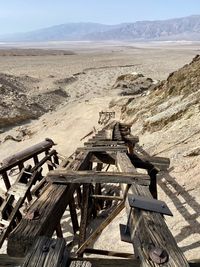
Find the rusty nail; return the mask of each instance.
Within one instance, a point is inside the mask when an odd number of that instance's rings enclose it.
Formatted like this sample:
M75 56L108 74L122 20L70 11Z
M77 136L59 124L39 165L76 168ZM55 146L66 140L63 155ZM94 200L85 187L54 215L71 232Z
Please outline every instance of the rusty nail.
M163 249L158 247L156 247L152 248L149 252L149 256L152 261L158 264L162 264L168 261L168 253L166 252L167 251Z

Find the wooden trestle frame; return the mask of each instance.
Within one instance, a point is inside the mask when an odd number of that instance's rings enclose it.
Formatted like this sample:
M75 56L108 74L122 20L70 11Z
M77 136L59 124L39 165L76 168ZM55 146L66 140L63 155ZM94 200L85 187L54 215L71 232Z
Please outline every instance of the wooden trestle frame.
M49 139L14 155L4 160L0 172L5 184L6 192L0 197L0 247L7 237L7 255L0 255L0 266L60 266L144 266L186 267L198 265L188 263L167 226L162 213L140 208L129 207L128 196L141 196L148 200L157 199L157 175L160 171L164 172L168 169L170 162L168 158L158 157L151 157L138 145L139 139L131 134L131 125L113 121L107 125L86 142L82 148L78 148L74 154L68 159L62 159L56 151L52 149L53 141ZM134 254L96 249L92 248L92 244L110 222L121 212L125 206L129 218L127 226L130 232L130 241L133 245ZM74 233L78 238L78 249L73 258L63 237L61 222L62 217L68 206ZM87 232L90 221L96 218L100 210L106 207L108 203L111 211L98 227L88 236ZM103 188L106 183L120 184L122 195L103 194ZM83 256L89 253L118 257L125 259L108 259L86 258ZM17 178L10 177L10 172L14 167L18 167L19 173ZM108 171L110 165L115 165L116 172ZM77 213L77 209L81 210L80 223ZM146 174L139 173L139 169L146 169ZM58 239L51 239L55 231ZM46 163L49 172L44 175Z

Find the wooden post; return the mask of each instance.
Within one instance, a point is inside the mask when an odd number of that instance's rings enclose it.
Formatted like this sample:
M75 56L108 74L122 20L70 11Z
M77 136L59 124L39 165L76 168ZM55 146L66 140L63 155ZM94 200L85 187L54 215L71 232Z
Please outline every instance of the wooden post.
M82 199L82 195L80 186L77 186L76 191L77 201L77 205L80 210L81 207Z
M18 165L20 172L24 167L24 166L23 162L19 162Z
M79 234L79 248L85 240L86 238L86 231L88 219L88 204L90 185L88 184L84 184L83 187L82 203L81 212L80 233ZM80 258L82 255L83 254L79 254Z
M94 202L94 210L95 208L94 219L97 216L98 210L103 208L103 204L104 202L103 200L95 199ZM96 195L101 195L101 183L97 183L95 184L94 193ZM101 171L103 167L103 163L97 163L97 167L96 169L97 171Z
M73 196L69 204L70 213L71 217L72 223L74 234L79 230L78 218L77 217L76 207L74 199L74 196Z
M56 152L53 156L54 163L58 165L59 165L59 161L57 153Z
M4 181L5 186L7 190L11 187L11 185L6 171L2 173L1 174Z
M36 165L39 163L39 160L37 155L34 155L33 158L35 166Z
M150 181L149 190L151 193L153 197L153 198L157 199L157 177L158 169L157 171L154 167L153 169L149 170L148 173L151 179Z
M56 234L58 238L63 238L62 227L61 228L61 224L59 221L58 226L57 224L55 231L56 229Z
M157 266L150 257L150 248L160 248L162 252L164 249L168 256L166 259L165 266L168 267L175 267L179 266L184 267L190 267L183 253L177 245L175 240L167 226L162 215L158 213L135 209L130 213L130 207L128 201L126 203L127 214L131 213L130 214L129 227L131 235L131 239L134 247L140 259L142 267ZM117 153L117 166L120 172L134 172L135 170L128 156L124 153ZM144 196L148 198L153 198L147 186L142 186L135 183L129 188L129 193L135 195ZM124 186L122 184L122 190L124 190Z

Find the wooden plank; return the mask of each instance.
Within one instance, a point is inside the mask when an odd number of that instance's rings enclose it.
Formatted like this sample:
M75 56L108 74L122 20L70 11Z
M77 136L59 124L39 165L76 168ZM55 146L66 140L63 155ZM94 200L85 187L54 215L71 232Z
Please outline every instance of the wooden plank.
M85 259L81 261L79 260L75 260L71 261L70 265L68 266L71 267L92 267L93 266L90 262L89 260L85 260Z
M87 151L82 151L84 152L79 152L78 155L76 155L75 159L67 165L66 169L68 170L68 169L76 171L77 170L87 170L90 166L90 160L92 155L93 154Z
M150 179L148 175L146 175L138 173L128 173L108 172L104 172L82 171L75 171L77 172L67 170L65 169L57 169L53 171L48 172L47 181L53 183L59 184L78 183L124 183L129 184L136 183L144 185L149 185L150 183Z
M80 264L85 261L88 260L92 267L140 267L140 262L136 259L129 259L111 258L104 257L98 258L91 257L87 258L71 258L73 264L77 263L76 262L76 261ZM83 265L70 265L70 267L78 267ZM86 267L85 265L84 267Z
M122 201L123 199L123 197L117 196L102 195L92 195L91 197L95 199L104 200L111 200Z
M112 138L108 138L104 135L99 136L98 134L97 136L95 136L90 139L89 140L89 141L93 140L94 141L112 141Z
M159 157L142 156L136 153L132 154L133 155L128 154L128 156L132 163L136 168L143 168L149 170L154 169L152 168L156 168L159 170L166 170L169 168L170 162L169 158Z
M73 267L114 267L112 266L119 267L140 267L140 261L136 259L128 259L112 258L108 258L104 257L100 258L88 257L90 258L70 258L71 264L68 266ZM0 254L0 267L11 267L22 266L23 263L25 259L21 258L11 257L6 254ZM200 260L194 260L190 262L190 267L199 267L200 265Z
M38 198L40 190L44 187L47 182L45 177L43 178L35 185L31 191L31 194L37 196Z
M94 147L81 147L77 148L77 151L82 151L97 152L104 152L109 151L113 152L113 151L115 152L120 151L127 152L127 147L125 146L113 146L115 147L107 146L98 146Z
M84 146L113 146L122 145L126 143L123 141L117 141L109 140L105 141L99 140L100 141L95 140L91 140L91 141L86 142L85 141Z
M117 122L114 127L113 132L113 140L123 140L123 138L120 131L119 126L119 122Z
M96 228L93 232L87 239L79 248L77 251L77 254L82 254L87 247L97 238L109 223L123 210L125 203L124 205L124 201L123 201L117 205L114 209L108 216L100 225L100 226Z
M114 257L127 258L131 259L135 259L135 258L134 254L122 252L110 251L106 250L102 250L90 248L86 248L84 252L85 253L93 254L102 255L110 256Z
M150 257L149 249L154 247L164 249L167 253L169 255L168 260L165 264L166 267L175 267L177 266L188 267L189 265L183 253L177 245L175 240L167 226L162 215L158 213L145 211L137 209L133 209L130 215L129 227L133 244L136 252L139 257L141 262L141 266L145 267L152 266L152 261ZM117 166L119 171L124 172L133 172L135 169L127 155L123 153L117 153ZM130 194L143 196L147 197L152 198L151 194L147 187L142 186L137 184L134 184L130 187L129 192ZM126 202L127 215L130 211L130 208L128 202ZM124 188L122 185L122 191Z
M69 254L66 248L65 240L63 238L51 239L45 236L43 236L38 238L30 251L27 255L23 264L22 267L37 267L41 266L46 267L62 267L66 266L69 261Z
M45 235L50 237L53 233L59 222L66 208L69 203L76 188L76 184L72 184L68 186L64 185L59 185L53 184L48 186L45 190L40 196L37 201L32 204L27 214L20 222L17 226L10 234L8 240L8 246L7 251L10 256L18 256L23 257L28 251L38 236ZM86 152L87 153L80 153L74 161L70 163L69 167L74 170L79 169L87 169L90 163L90 158L91 154ZM38 215L37 218L30 219L37 210Z
M23 262L24 262L24 258L21 258L11 257L6 254L0 254L0 267L13 267L20 266L18 267L22 266Z
M69 186L54 185L52 184L46 189L36 202L32 204L27 214L10 234L8 240L8 244L7 251L10 256L18 256L22 257L26 255L31 246L35 241L38 236L43 235L51 236L58 224L66 208L69 203L73 188ZM30 219L36 210L38 214L37 219Z

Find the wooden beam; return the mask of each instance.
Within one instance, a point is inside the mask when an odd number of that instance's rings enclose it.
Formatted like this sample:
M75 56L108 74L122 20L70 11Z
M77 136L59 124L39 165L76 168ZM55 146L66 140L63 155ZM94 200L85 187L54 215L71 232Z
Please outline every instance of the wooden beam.
M76 184L67 185L62 185L50 184L44 191L40 196L37 201L32 204L27 214L20 222L17 226L10 234L8 240L8 244L7 251L10 256L18 256L22 257L26 254L33 244L38 236L45 235L51 237L59 222L65 210L71 199L76 188ZM78 169L87 169L90 163L90 153L84 152L86 153L80 153L74 161L68 167L74 170ZM37 214L36 218L34 218L34 214Z
M122 252L111 251L107 250L103 250L91 248L86 248L84 252L85 253L93 254L102 255L110 256L115 257L126 258L131 259L135 259L135 258L134 254Z
M37 267L41 266L46 267L65 267L69 261L69 254L66 248L65 240L63 238L53 239L43 236L44 237L39 237L26 257L24 263L21 267Z
M21 219L19 215L19 210L23 204L26 198L30 192L31 186L37 181L39 176L40 176L41 171L40 167L38 170L34 172L25 186L24 184L23 191L22 193L21 191L21 196L18 197L18 200L16 200L16 203L11 212L6 219L8 220L8 225L4 229L0 236L0 248L5 240L13 228L13 226L16 226L15 220L20 218ZM14 197L11 193L10 195L8 195L8 200L4 200L6 204L9 200L10 199L14 201ZM9 191L8 193L14 192L12 191L14 190L12 187L14 187L16 188L16 184L13 184ZM2 205L1 208L2 216L4 212L3 208L4 206L4 205ZM22 173L18 176L22 178L23 174L23 170Z
M153 169L151 168L156 168L159 170L166 170L169 168L170 162L169 158L159 157L142 156L136 153L132 154L128 154L128 156L132 163L136 168L143 168L149 170Z
M150 179L148 175L146 175L138 173L128 173L108 172L104 172L82 171L77 171L75 172L63 169L57 169L53 171L48 172L47 181L55 184L59 184L80 183L122 183L129 184L136 183L144 185L149 185L150 183Z
M90 184L89 185L88 183L83 185L82 201L81 214L80 230L79 237L79 247L83 244L86 238L86 233L88 218L89 206L88 204L89 200ZM79 256L82 256L82 253L78 253Z
M157 176L158 170L153 168L154 169L149 170L148 173L150 177L151 183L150 181L149 190L151 194L152 194L153 198L157 199L158 198L157 187Z
M65 186L52 184L46 189L36 202L32 204L27 214L10 234L8 240L8 244L7 251L10 256L14 256L21 257L25 256L31 246L35 241L38 236L43 235L51 236L56 228L72 196L74 187L69 185L70 186ZM37 215L34 219L34 213L35 215L37 210Z
M50 138L49 140L48 138L43 141L39 143L17 153L7 158L2 161L3 164L1 168L0 169L0 174L8 170L21 163L22 162L26 161L31 158L51 148L54 144L54 143Z
M102 200L100 200L94 199L94 207L93 212L93 216L95 219L99 211L103 208L103 204L104 204ZM94 194L96 194L101 195L102 193L101 192L102 190L101 183L96 183L94 186ZM103 163L97 163L96 170L97 171L102 171L103 167Z
M77 251L77 254L82 254L87 247L97 238L109 223L123 210L124 206L124 201L123 201L117 205L114 209L108 216L93 232L87 239L79 248Z
M104 200L111 200L122 201L123 199L123 197L117 196L102 195L92 195L91 197L95 199Z
M137 259L125 259L104 257L100 258L99 257L79 258L74 258L70 257L70 267L98 267L114 267L112 266L119 267L140 267L140 261ZM0 267L11 267L22 266L24 262L25 258L21 258L11 257L6 254L0 254ZM192 260L194 261L190 261L190 267L199 267L200 265L200 260Z
M40 190L45 186L47 182L45 177L43 177L33 188L31 191L31 194L37 196L38 198Z
M72 223L74 234L79 230L79 226L78 219L77 215L75 202L74 197L75 196L73 196L69 204L70 215L71 217Z
M189 265L183 253L177 245L175 240L167 226L162 215L158 213L135 209L130 213L130 208L128 202L126 202L127 213L130 214L129 227L131 235L131 239L133 243L135 250L141 261L141 266L146 267L152 266L152 261L150 258L150 249L154 247L164 249L168 255L167 261L165 264L166 267L175 267L177 266L188 267ZM134 172L135 170L130 160L126 154L122 153L117 153L117 166L119 171L124 172ZM130 187L129 192L130 194L144 196L148 198L152 198L151 194L147 187L142 186L137 184L134 184ZM123 185L121 190L124 190Z
M116 141L110 140L104 141L98 140L100 141L90 140L92 141L85 142L84 145L87 146L113 146L122 145L126 143L123 141Z
M89 256L91 257L83 258L71 258L72 263L74 263L75 264L69 267L77 267L82 266L81 264L81 262L85 262L87 260L91 265L89 266L96 267L140 267L140 263L139 260L135 259L128 259L104 257L94 257L96 258ZM80 265L76 264L76 262L79 262ZM87 267L87 265L82 265L85 267Z
M114 147L108 146L98 146L94 147L81 147L77 148L77 151L82 151L97 152L104 152L108 151L113 152L120 151L127 152L127 147L125 146L112 146Z
M75 260L71 261L71 262L69 266L70 267L92 267L94 266L90 263L91 262L85 259L83 261L83 258L81 262L81 260Z
M56 234L58 238L63 238L62 227L61 228L61 223L57 223L59 224L57 225L55 231L56 229Z
M49 152L50 153L45 156L39 161L37 163L31 170L31 172L33 172L43 165L49 160L50 160L52 156L56 154L56 150L53 150Z
M103 163L113 165L115 165L115 159L116 157L113 153L111 154L99 152L94 152L93 154L92 152L91 160L92 162Z
M6 254L0 254L0 267L11 267L22 266L23 262L24 262L24 258L21 258L11 257Z

